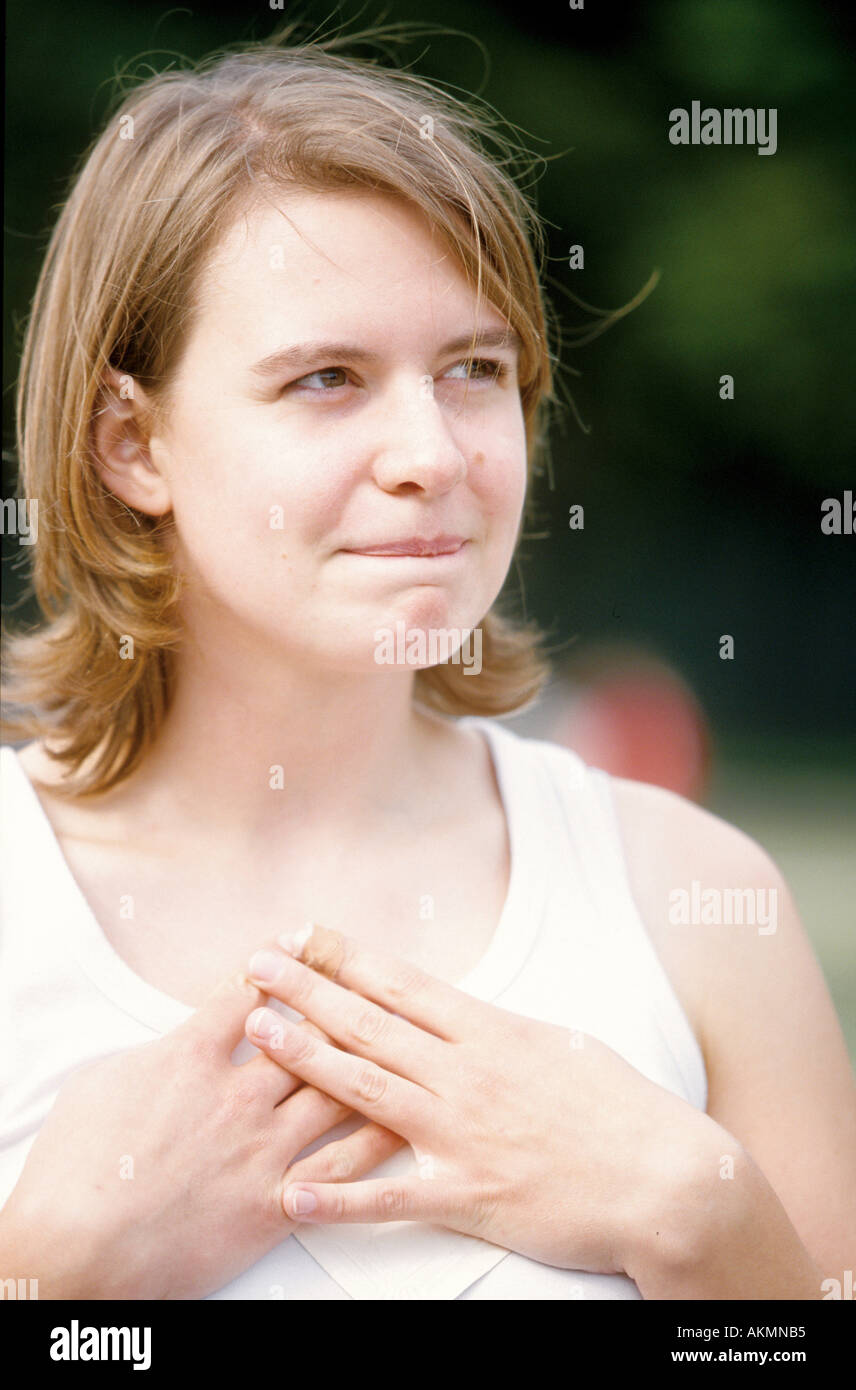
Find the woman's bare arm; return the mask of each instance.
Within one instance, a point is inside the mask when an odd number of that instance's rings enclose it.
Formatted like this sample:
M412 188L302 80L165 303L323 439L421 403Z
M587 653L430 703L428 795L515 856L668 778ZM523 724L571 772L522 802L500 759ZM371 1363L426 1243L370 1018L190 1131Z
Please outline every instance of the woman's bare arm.
M662 960L693 1023L705 1057L709 1086L708 1113L743 1145L776 1194L823 1279L841 1279L856 1250L856 1088L845 1042L824 977L783 877L766 852L746 834L670 792L633 782L616 780L616 803L628 857L632 890ZM690 890L696 881L696 904L708 888L718 891L721 910L716 921L717 892L706 897L707 910L688 914L703 920L677 921L675 890ZM725 890L742 891L743 914L733 896L730 924ZM747 921L752 906L762 910L754 922Z

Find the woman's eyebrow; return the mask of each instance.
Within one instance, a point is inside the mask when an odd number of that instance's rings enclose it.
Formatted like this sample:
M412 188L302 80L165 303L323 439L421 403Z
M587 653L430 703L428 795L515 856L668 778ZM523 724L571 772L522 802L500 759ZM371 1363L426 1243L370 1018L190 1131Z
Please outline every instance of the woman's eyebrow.
M377 363L383 354L352 343L315 341L280 349L255 363L251 369L252 375L263 378L279 375L283 372L313 361L347 359L358 362ZM520 353L523 339L515 329L493 328L462 334L442 345L439 354L468 350L472 344L476 348L510 349Z

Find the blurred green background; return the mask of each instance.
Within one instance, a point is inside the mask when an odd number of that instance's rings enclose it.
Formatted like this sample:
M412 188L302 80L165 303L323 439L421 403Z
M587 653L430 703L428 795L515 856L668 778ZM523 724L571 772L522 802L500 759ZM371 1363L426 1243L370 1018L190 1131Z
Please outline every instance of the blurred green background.
M856 642L856 537L821 533L821 502L856 486L853 452L854 187L849 112L853 41L847 7L784 0L651 0L636 7L492 4L465 0L346 5L212 4L171 9L161 4L11 0L8 9L8 78L3 497L15 495L13 392L21 334L50 224L73 163L106 112L113 73L137 57L157 69L234 41L263 38L287 19L304 18L312 28L416 20L462 32L419 38L395 52L419 71L492 103L542 161L534 191L551 249L546 283L566 340L559 390L577 404L554 434L551 471L540 480L534 523L509 584L509 602L542 622L560 654L583 653L601 641L633 643L667 662L693 689L710 727L714 753L705 804L761 841L789 878L833 994L852 1055L856 1060ZM707 105L778 109L778 152L762 158L753 147L675 147L668 141L668 112L696 100ZM588 346L572 348L573 331L591 322L570 296L610 309L628 302L657 268L660 283L640 307ZM18 546L4 558L7 615L29 618ZM585 506L585 530L568 530L568 508ZM719 399L719 377L735 377L735 400ZM718 657L722 633L734 635L735 660ZM583 245L585 269L570 270L567 250ZM539 732L538 709L519 726Z

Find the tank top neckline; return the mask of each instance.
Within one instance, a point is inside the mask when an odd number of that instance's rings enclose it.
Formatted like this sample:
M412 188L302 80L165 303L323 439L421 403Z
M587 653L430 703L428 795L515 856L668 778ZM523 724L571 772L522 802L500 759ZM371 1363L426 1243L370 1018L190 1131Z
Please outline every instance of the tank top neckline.
M453 982L456 987L486 1002L493 1000L509 986L523 966L536 941L546 895L545 837L538 824L539 801L532 764L520 755L518 735L491 720L478 716L459 717L458 724L482 730L491 759L506 820L510 857L508 890L496 927L484 954L464 976ZM73 874L44 806L11 744L1 749L8 766L12 766L24 799L19 815L29 818L35 834L46 847L43 884L55 899L55 910L65 917L70 952L94 985L117 1006L159 1035L183 1023L196 1010L142 978L113 947Z

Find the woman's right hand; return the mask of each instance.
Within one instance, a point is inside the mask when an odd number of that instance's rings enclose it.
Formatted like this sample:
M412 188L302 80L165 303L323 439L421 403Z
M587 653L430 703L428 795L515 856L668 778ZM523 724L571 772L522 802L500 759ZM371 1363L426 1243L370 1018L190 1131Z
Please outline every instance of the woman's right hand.
M241 975L225 981L188 1020L166 1036L82 1068L65 1082L27 1157L23 1171L0 1215L0 1259L4 1277L38 1278L39 1299L195 1299L219 1289L289 1235L294 1228L280 1203L286 1170L303 1149L354 1112L291 1075L262 1053L236 1067L230 1057L245 1035L246 1017L267 998ZM364 1176L402 1145L402 1138L376 1124L367 1123L346 1137L322 1147L289 1170L287 1178L321 1181ZM301 1025L324 1037L322 1031L305 1020Z

